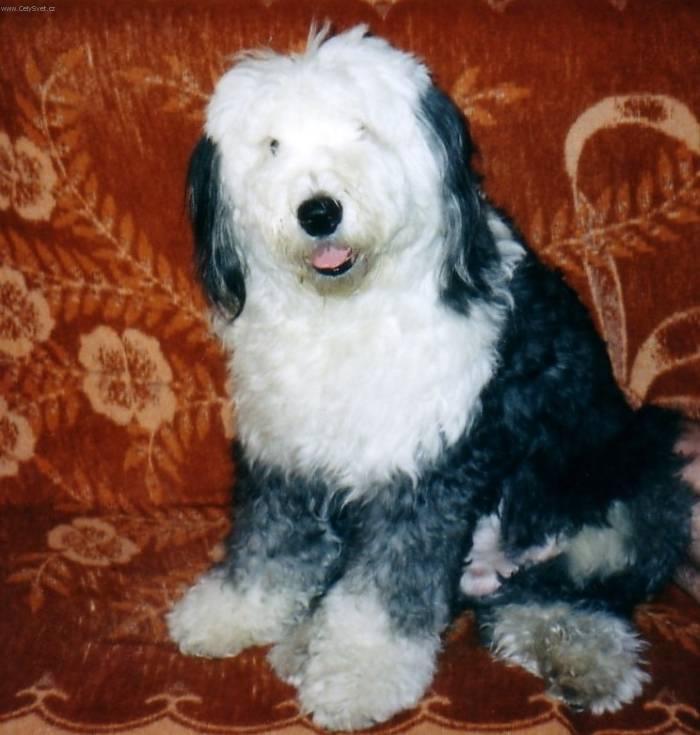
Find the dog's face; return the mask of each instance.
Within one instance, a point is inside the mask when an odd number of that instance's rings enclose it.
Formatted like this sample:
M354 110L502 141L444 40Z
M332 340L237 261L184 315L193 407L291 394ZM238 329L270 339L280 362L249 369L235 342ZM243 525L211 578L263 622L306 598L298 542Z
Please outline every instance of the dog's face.
M208 108L205 135L194 154L190 170L190 196L202 278L213 302L235 316L241 309L251 281L274 281L278 289L303 288L328 296L346 296L378 278L396 276L409 253L433 270L444 254L436 252L435 241L446 241L446 227L462 225L466 197L447 193L446 172L450 165L467 167L468 138L456 111L436 92L422 63L358 28L326 40L322 34L312 39L304 54L283 56L267 52L243 56L220 80ZM462 181L461 188L473 200L472 186Z

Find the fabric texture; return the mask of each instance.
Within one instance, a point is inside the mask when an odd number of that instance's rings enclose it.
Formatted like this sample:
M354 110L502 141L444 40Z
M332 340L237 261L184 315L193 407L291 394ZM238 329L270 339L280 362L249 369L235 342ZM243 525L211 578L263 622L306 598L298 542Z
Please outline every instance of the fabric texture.
M232 55L245 48L269 46L281 51L303 48L311 22L330 19L339 30L359 22L423 58L470 119L486 191L506 211L546 263L561 269L589 307L608 348L617 379L631 404L653 403L678 409L691 421L700 419L700 9L695 0L443 0L207 0L100 3L57 0L53 6L3 6L0 12L0 540L0 636L4 650L0 692L0 731L11 733L109 732L156 733L311 732L314 728L298 710L293 690L275 678L260 648L223 662L185 659L168 640L162 616L185 587L218 556L229 526L227 501L235 476L228 446L235 433L222 353L209 332L206 305L194 278L183 188L188 157L201 132L204 104ZM598 717L575 713L547 698L539 679L492 661L478 642L470 615L462 616L446 639L435 683L421 705L376 729L381 732L649 733L700 732L700 605L674 585L637 613L653 678L642 699L616 714ZM677 580L700 599L700 514L695 514L695 544ZM700 491L700 429L694 427L680 451L688 456L687 478Z

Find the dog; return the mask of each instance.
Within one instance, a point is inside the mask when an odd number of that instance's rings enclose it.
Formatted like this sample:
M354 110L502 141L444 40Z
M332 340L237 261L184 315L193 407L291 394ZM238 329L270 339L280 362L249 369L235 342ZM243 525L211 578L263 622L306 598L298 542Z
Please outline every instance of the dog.
M629 408L614 379L606 349L583 305L559 274L541 265L506 218L486 199L471 165L473 149L466 122L453 102L435 86L424 63L358 26L337 35L312 30L306 51L288 56L265 51L242 54L218 82L207 109L205 131L192 156L187 181L198 272L212 306L212 326L227 349L237 428L233 527L225 560L198 580L166 616L170 635L185 655L231 657L252 645L272 645L267 658L279 676L297 688L301 710L322 727L345 730L367 727L416 704L432 682L444 630L465 606L475 610L483 639L497 658L543 677L550 695L596 713L616 710L639 695L649 678L630 611L666 582L688 545L691 496L673 448L683 431L679 418L656 407Z

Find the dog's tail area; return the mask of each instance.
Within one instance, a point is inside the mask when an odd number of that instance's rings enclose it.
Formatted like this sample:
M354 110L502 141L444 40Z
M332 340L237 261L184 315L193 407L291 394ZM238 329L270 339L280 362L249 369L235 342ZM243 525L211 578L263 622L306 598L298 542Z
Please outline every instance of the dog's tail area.
M680 439L675 446L675 450L683 459L682 477L695 494L691 523L691 542L687 561L677 569L675 579L679 584L696 598L700 600L700 423L688 423L685 427Z
M528 600L584 602L598 609L610 609L627 616L637 603L647 599L669 580L686 556L690 544L693 503L698 500L689 486L696 480L700 459L700 431L689 435L677 415L654 407L644 407L635 413L626 430L594 457L587 458L588 468L578 473L576 493L597 493L613 499L604 515L595 522L588 522L558 539L559 555L542 562L523 566L503 583L499 591L484 603L498 605L524 602Z
M684 464L682 472L682 477L698 496L700 496L700 423L694 423L688 422L685 426L679 439L675 446L675 451L683 458Z

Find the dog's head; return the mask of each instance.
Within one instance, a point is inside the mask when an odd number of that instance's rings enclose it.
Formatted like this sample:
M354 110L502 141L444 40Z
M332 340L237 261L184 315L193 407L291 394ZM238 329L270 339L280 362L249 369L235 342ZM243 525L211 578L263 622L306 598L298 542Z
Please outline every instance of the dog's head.
M469 166L471 143L459 109L433 85L425 65L359 26L339 35L312 34L306 52L285 56L267 52L243 54L219 82L208 107L205 131L191 158L188 187L200 275L212 303L233 318L242 311L248 290L257 283L273 283L276 289L302 288L327 296L348 296L377 281L402 279L402 272L429 271L438 277L442 296L451 306L463 310L474 295L487 288L486 272L494 255L477 184Z

